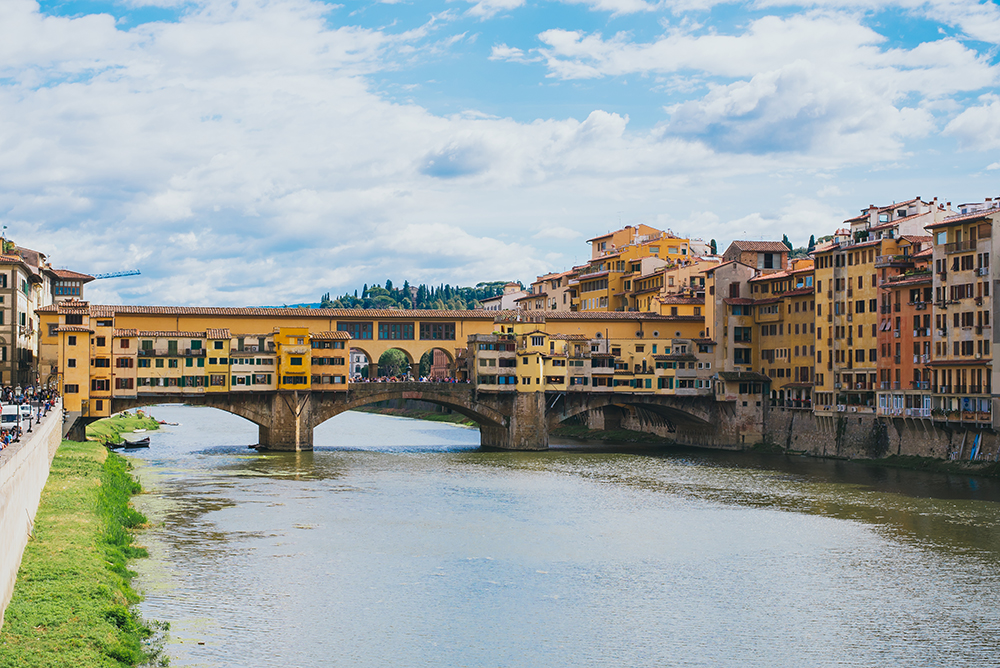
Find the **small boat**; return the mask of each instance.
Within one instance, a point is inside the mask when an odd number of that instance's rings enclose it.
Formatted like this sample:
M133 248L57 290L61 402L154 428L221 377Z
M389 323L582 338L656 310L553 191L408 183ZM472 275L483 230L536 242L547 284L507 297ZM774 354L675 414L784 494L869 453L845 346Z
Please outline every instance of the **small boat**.
M150 440L151 438L147 437L138 441L133 441L123 440L123 444L119 446L125 449L140 448L149 448Z
M161 425L174 426L179 426L179 424L180 423L163 421L162 420L157 422Z
M133 433L140 433L148 431L144 428L133 429Z

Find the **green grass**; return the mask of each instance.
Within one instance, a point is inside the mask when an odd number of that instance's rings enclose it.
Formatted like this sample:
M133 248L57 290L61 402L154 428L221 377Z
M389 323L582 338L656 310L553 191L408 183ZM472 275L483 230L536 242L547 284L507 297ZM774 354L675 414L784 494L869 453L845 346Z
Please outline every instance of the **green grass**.
M0 668L70 667L75 668L134 666L146 662L162 661L150 639L154 634L134 609L139 597L129 584L133 574L127 567L128 560L146 555L145 550L134 545L133 531L145 525L147 519L130 505L130 497L141 489L129 472L128 461L94 442L79 443L64 441L56 454L36 518L33 535L25 550L13 595L0 634Z
M88 439L103 442L119 443L123 440L120 434L124 432L129 432L139 429L155 430L159 428L158 422L153 418L147 415L137 412L126 415L120 414L97 421L87 426L86 433Z
M365 412L396 416L431 421L455 424L466 426L476 426L476 422L458 413L442 413L434 411L430 411L401 408L367 406L367 407L352 409L361 412Z

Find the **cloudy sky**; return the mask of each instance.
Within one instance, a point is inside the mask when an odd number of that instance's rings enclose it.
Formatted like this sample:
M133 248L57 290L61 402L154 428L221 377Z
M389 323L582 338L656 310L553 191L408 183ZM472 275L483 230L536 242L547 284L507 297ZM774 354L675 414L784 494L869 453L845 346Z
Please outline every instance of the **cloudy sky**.
M87 288L91 300L112 303L231 305L296 303L390 279L467 285L484 280L532 280L537 273L568 268L590 255L585 239L625 224L644 223L707 239L788 237L798 245L830 231L864 206L921 197L963 202L1000 195L1000 107L998 57L1000 8L973 0L827 0L724 2L713 0L492 0L329 2L318 0L1 0L0 5L0 221L15 242L49 253L54 265L91 273L138 268L142 276L96 282Z

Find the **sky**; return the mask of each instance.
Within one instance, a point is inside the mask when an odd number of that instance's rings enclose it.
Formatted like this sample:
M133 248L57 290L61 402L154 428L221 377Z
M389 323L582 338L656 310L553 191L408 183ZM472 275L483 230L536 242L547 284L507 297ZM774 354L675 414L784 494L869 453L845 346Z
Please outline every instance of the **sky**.
M715 0L484 0L348 2L313 0L1 0L0 5L0 220L10 240L48 254L54 267L92 273L139 269L141 276L93 281L86 297L100 303L206 305L293 304L386 281L464 285L493 280L531 281L539 274L571 268L589 258L587 239L625 225L641 223L726 246L733 239L779 239L785 233L796 246L831 232L863 208L919 197L959 203L1000 196L1000 6L973 0L759 0L750 3Z

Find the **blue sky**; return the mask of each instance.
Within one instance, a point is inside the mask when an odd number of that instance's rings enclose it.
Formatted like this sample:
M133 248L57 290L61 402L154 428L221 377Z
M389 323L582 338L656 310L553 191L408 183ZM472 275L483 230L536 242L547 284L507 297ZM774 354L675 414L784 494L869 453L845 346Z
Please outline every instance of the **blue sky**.
M92 273L138 267L141 277L93 283L88 296L102 302L234 305L309 301L384 280L468 284L484 280L532 280L535 275L576 265L590 254L585 239L623 224L644 223L724 244L735 238L790 238L798 244L831 231L863 207L922 196L956 203L1000 196L999 8L991 2L944 0L759 0L755 2L620 0L454 0L447 2L327 2L308 0L4 0L0 9L0 219L16 242L50 253L54 265Z

